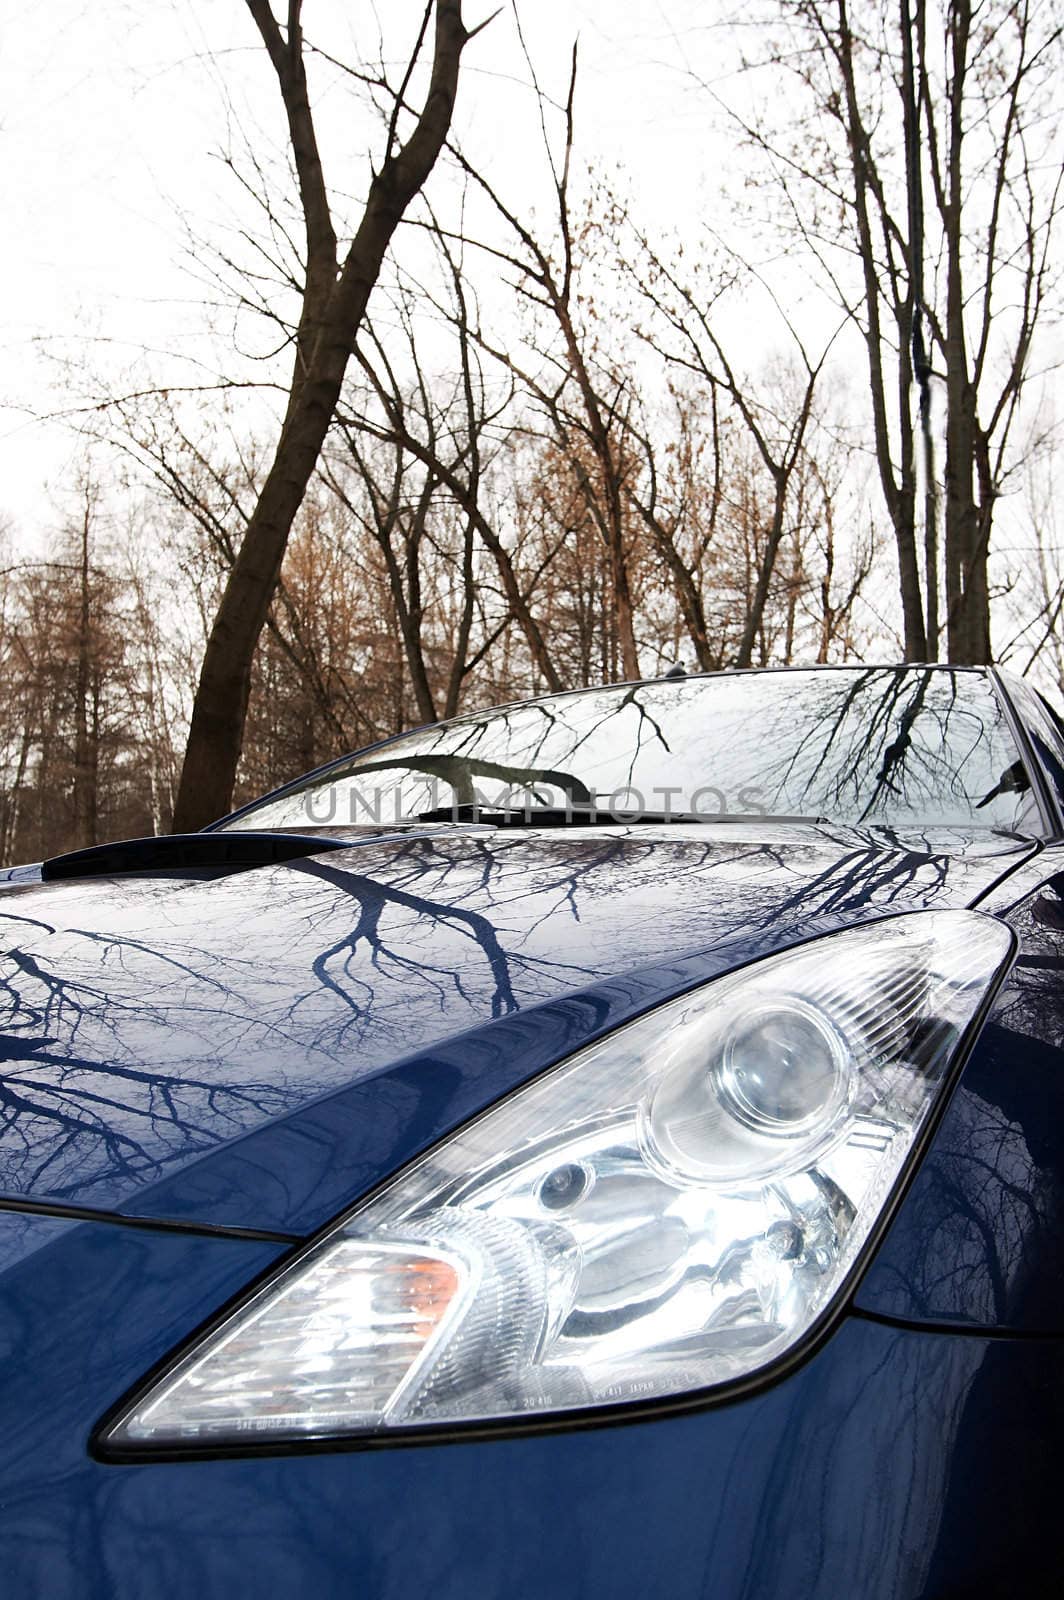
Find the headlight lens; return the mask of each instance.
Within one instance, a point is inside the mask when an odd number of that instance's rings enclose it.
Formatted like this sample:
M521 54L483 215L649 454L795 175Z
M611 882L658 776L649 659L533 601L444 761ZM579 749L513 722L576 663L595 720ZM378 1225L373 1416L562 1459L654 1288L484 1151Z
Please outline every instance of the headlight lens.
M929 911L826 937L712 982L620 1029L492 1108L402 1173L186 1353L108 1432L111 1446L151 1448L350 1435L638 1401L729 1383L771 1365L802 1338L838 1294L899 1176L957 1049L1008 958L1012 938L1002 925L975 913Z
M735 1119L761 1131L785 1137L829 1118L833 1110L842 1109L854 1077L853 1063L839 1034L811 1009L792 1003L740 1022L726 1042L713 1087Z

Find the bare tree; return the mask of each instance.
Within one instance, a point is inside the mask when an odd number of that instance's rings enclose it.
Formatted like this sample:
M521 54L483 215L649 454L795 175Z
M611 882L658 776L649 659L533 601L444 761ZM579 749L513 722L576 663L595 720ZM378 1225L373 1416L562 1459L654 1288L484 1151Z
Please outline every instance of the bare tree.
M782 395L773 399L761 392L749 374L742 372L718 328L719 303L731 285L728 279L701 293L696 282L683 277L647 237L637 235L637 259L628 263L628 276L634 288L655 315L658 326L642 328L642 338L670 365L702 382L712 396L725 395L742 424L771 484L770 506L745 619L732 664L742 668L752 664L788 522L789 505L803 459L818 383L835 336L828 339L814 358L786 315L782 316L800 364L800 381L795 385L785 382ZM751 275L741 264L733 273Z
M1013 627L1010 635L1003 639L999 652L1000 661L1064 695L1064 550L1059 512L1060 488L1056 429L1052 426L1035 428L1019 507L1014 508L1015 545L1010 556L1002 614L1008 616Z
M100 490L94 479L83 477L78 489L77 506L45 557L16 563L0 575L0 649L5 691L0 721L0 850L5 858L33 858L98 842L99 838L149 832L153 821L145 773L151 759L141 740L136 708L140 685L128 586L99 542Z
M373 532L384 554L419 708L424 720L455 714L465 682L513 621L529 647L533 688L538 680L554 691L562 687L548 645L514 565L513 557L491 514L487 485L494 461L506 449L512 433L513 382L490 389L470 327L470 289L460 260L435 224L431 233L444 274L443 303L422 286L404 282L393 295L391 342L368 324L356 352L365 384L345 397L340 420L348 454L371 497ZM438 687L433 687L422 638L423 603L419 552L429 552L451 572L457 613ZM452 338L448 371L430 370L422 351L418 314L439 308ZM492 618L482 606L485 584L479 553L486 552L499 580L503 610ZM372 439L386 448L391 465L390 483L382 483L368 443ZM455 537L440 537L456 517L461 525ZM336 492L344 492L333 468L326 473ZM474 621L480 621L482 638L474 639Z
M175 815L177 830L198 828L228 809L239 758L255 649L275 591L289 535L332 422L357 333L386 251L403 213L426 180L446 139L456 94L461 53L470 36L462 22L460 0L437 0L426 7L415 48L395 98L382 161L371 180L362 219L342 260L320 156L306 73L300 0L289 0L286 25L277 21L267 0L246 0L276 75L284 108L305 226L305 269L291 385L281 433L235 557L207 643L194 704ZM407 88L434 14L435 26L431 74L424 104L406 141L400 144L398 126Z
M82 502L77 540L77 598L74 625L75 686L74 705L75 728L73 785L74 841L77 846L90 846L97 843L100 722L100 688L92 602L92 575L90 565L94 516L97 504L97 493L92 482L86 478L80 486Z
M751 143L765 155L788 230L801 239L865 341L873 441L880 486L895 536L906 655L910 659L937 659L940 645L939 503L944 520L944 599L948 657L959 664L990 659L988 562L995 505L1016 465L1012 434L1031 363L1032 341L1056 285L1051 256L1061 205L1060 129L1053 105L1062 34L1056 0L996 0L977 8L967 0L882 7L860 0L770 0L756 62L773 73L773 110L739 118ZM932 386L942 393L945 443L944 485L936 483ZM924 439L923 541L919 537L920 433ZM779 92L784 72L799 86L799 97Z
M580 312L576 281L578 222L574 219L571 189L574 153L574 119L578 54L574 43L564 109L561 148L556 153L548 129L549 104L526 50L526 60L536 98L555 208L551 237L540 237L483 173L457 152L459 163L506 227L512 243L491 249L494 260L515 269L520 297L554 332L557 348L545 351L539 367L523 359L480 325L473 330L478 344L515 378L538 409L581 484L584 505L602 541L609 563L613 622L616 628L621 675L630 680L639 677L624 481L627 467L619 454L616 422L626 403L627 383L611 364L597 361L595 335Z

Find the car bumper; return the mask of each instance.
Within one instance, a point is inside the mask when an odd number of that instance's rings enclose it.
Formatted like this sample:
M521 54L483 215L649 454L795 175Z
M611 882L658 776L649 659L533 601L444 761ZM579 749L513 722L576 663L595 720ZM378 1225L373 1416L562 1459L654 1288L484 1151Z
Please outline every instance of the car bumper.
M1053 1461L1064 1441L1064 1346L1052 1339L1008 1339L906 1328L859 1315L846 1316L822 1347L787 1377L742 1401L620 1425L450 1443L255 1458L109 1464L93 1459L88 1442L100 1415L162 1355L279 1252L271 1244L3 1213L0 1232L20 1231L0 1280L0 1389L3 1423L0 1469L0 1538L7 1595L202 1600L243 1594L398 1597L432 1594L433 1599L668 1595L674 1600L951 1596L1059 1593Z

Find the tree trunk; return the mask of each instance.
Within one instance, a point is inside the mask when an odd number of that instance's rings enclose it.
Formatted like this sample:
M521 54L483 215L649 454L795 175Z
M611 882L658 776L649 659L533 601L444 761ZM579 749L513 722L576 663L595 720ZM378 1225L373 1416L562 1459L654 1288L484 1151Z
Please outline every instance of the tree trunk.
M914 442L911 409L911 317L903 306L897 316L899 361L898 420L901 459L897 476L893 464L883 357L885 345L880 312L882 289L877 266L878 258L871 213L876 194L876 175L857 90L854 44L845 0L838 0L838 59L843 81L846 129L854 186L854 213L864 292L866 320L865 337L868 356L875 451L879 476L896 540L906 661L920 661L926 659L927 643L915 524Z
M976 399L970 374L965 327L965 309L962 270L963 228L962 224L963 190L962 149L964 135L965 89L972 21L970 0L951 0L949 21L952 62L949 114L948 202L945 208L945 241L947 261L947 301L945 347L947 410L945 477L945 558L948 658L951 663L971 665L989 662L989 602L986 567L987 547L975 487L977 442ZM989 520L990 503L983 508Z
M278 581L289 534L318 461L341 391L349 359L386 251L402 215L430 173L449 129L457 85L460 55L467 38L462 22L460 0L436 0L435 50L429 90L420 118L407 143L394 153L389 149L371 183L364 214L339 275L336 271L335 241L308 102L297 5L285 40L264 0L247 0L274 64L285 106L307 228L307 274L290 396L274 458L248 524L209 636L194 705L174 817L175 831L200 829L229 809L243 738L253 657Z
M87 490L81 532L75 678L75 737L73 789L74 839L77 849L97 844L97 789L98 709L90 716L93 660L89 557L89 541L91 518L91 492Z

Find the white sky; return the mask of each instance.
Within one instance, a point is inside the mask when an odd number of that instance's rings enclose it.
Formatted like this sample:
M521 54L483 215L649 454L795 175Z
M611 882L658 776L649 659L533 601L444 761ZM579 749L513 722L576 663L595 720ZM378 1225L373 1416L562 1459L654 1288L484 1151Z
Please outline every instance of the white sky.
M65 403L51 355L134 362L140 349L204 351L202 289L189 269L184 218L209 237L231 222L240 193L220 162L230 113L278 144L282 133L276 87L253 25L240 0L0 0L0 203L7 233L0 263L0 514L11 521L19 545L35 541L58 521L78 450L69 429L31 419ZM581 56L578 133L582 154L625 169L643 218L684 224L715 185L717 170L704 97L690 87L684 52L706 50L705 8L696 0L525 0L521 21L545 87L563 92L573 34L579 34ZM490 162L508 196L529 197L544 172L513 26L508 8L467 48L456 121L463 145L475 160ZM374 51L378 34L375 8L365 0L305 0L304 32L348 60ZM333 89L323 113L331 184L358 192L358 163L376 131ZM380 15L388 17L385 50L397 58L420 11L420 0L381 0ZM492 9L466 1L467 22L474 23Z

